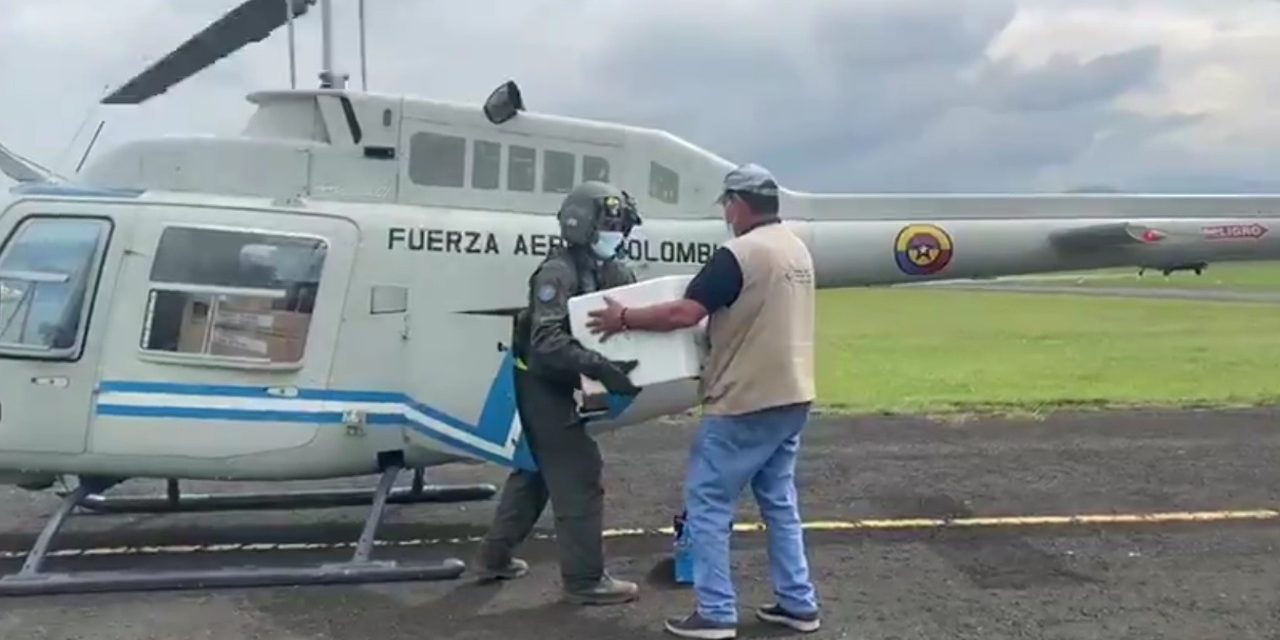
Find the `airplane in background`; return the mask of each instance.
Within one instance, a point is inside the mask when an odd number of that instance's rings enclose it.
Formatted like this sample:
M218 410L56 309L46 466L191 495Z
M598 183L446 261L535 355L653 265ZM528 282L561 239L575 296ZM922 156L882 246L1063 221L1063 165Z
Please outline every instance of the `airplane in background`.
M693 274L728 235L714 201L731 162L664 131L527 111L518 84L505 81L480 105L350 90L332 63L331 0L321 0L324 65L319 88L260 91L247 96L257 109L237 136L161 136L128 142L99 157L73 178L59 177L0 147L0 170L20 183L0 199L0 430L0 480L38 491L69 475L79 479L37 539L20 572L0 580L1 594L456 578L466 566L458 559L412 565L371 560L372 544L386 503L486 499L494 486L425 486L423 470L444 464L475 462L534 469L514 406L510 344L514 315L525 305L527 275L559 240L554 213L567 191L583 180L607 180L636 195L644 220L622 250L642 279ZM788 223L811 249L821 289L1103 268L1280 259L1280 196L1081 194L1008 195L818 194L783 189L782 206ZM303 568L230 568L211 571L48 573L42 569L51 541L74 508L110 512L312 507L373 503L352 560L342 564ZM251 42L307 13L317 0L247 0L102 100L110 104L141 104ZM180 479L273 481L346 477L380 473L377 489L191 497L179 492ZM697 406L693 383L674 394L617 399L590 426L601 431L630 427ZM140 499L105 496L110 487L130 478L167 479L167 496ZM403 470L415 472L411 488L394 486Z

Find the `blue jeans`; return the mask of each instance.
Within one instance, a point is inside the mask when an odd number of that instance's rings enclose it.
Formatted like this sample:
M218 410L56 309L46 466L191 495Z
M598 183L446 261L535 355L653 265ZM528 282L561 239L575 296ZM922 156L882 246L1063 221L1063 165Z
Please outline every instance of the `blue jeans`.
M706 619L719 622L737 623L736 597L730 574L730 533L738 497L749 482L767 530L771 577L778 603L789 611L802 614L818 611L817 596L809 574L794 478L800 433L808 420L810 405L804 404L769 409L739 416L705 416L691 451L685 489L686 527L694 563L694 586L698 612Z

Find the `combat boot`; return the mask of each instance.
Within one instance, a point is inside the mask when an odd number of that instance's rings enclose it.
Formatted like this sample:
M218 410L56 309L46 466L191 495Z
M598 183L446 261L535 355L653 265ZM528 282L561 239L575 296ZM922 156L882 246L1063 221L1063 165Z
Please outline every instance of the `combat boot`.
M476 582L487 583L520 578L527 573L529 568L527 562L517 558L512 558L503 566L494 566L479 562L476 574Z
M529 564L519 558L513 558L508 550L498 550L498 545L487 540L480 544L480 549L475 558L476 576L476 582L496 582L500 580L514 580L529 573Z
M597 583L584 588L566 588L564 596L568 602L583 605L612 605L630 602L638 598L638 585L632 582L617 580L605 574Z

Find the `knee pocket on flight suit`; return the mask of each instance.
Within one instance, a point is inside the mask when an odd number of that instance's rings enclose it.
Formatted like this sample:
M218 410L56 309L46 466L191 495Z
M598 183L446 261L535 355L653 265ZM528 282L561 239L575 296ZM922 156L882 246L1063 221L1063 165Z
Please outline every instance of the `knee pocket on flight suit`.
M552 508L557 518L597 517L603 510L604 489L602 481L603 464L596 445L579 425L560 427L565 430L557 444L562 445L547 456L546 462L542 466L542 472L551 496ZM576 429L578 433L568 432Z

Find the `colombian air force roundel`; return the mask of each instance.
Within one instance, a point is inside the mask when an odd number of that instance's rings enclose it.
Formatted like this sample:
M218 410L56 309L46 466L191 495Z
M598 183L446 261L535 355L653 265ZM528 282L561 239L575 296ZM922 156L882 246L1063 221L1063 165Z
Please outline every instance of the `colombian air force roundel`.
M911 275L929 275L939 272L950 263L953 253L953 245L951 237L940 227L928 224L913 224L905 227L898 233L895 243L895 256L898 267L905 273Z

